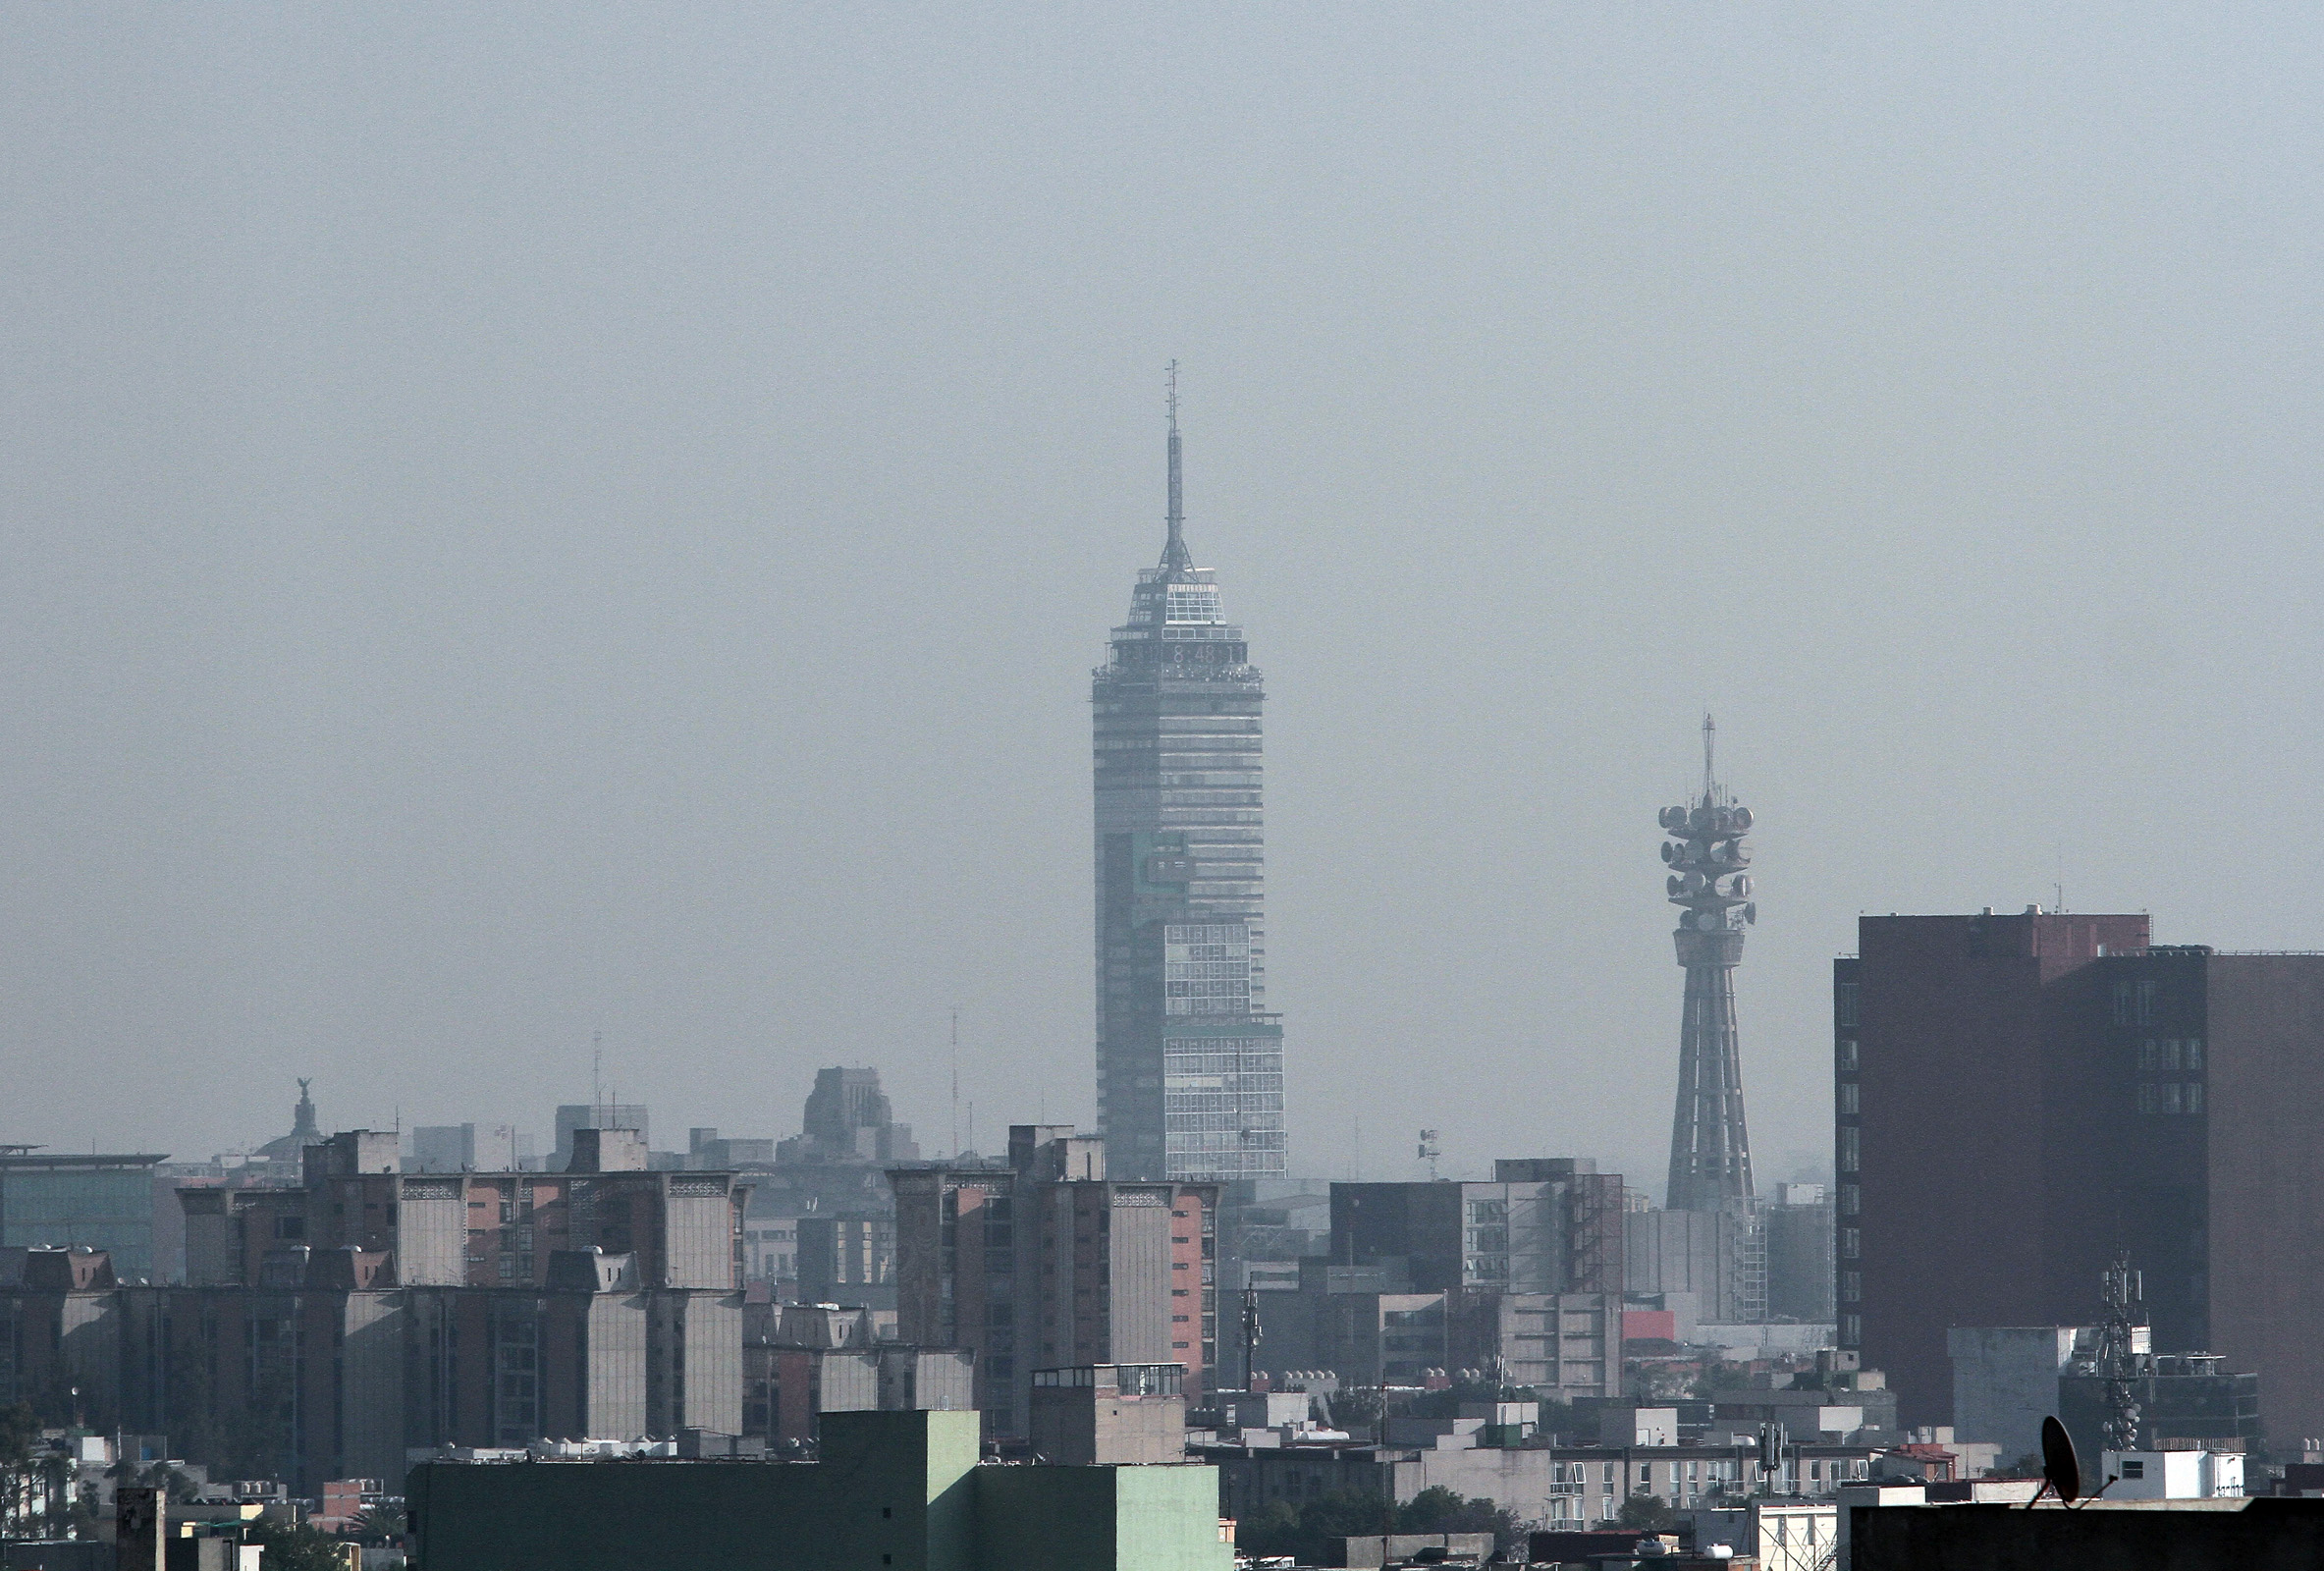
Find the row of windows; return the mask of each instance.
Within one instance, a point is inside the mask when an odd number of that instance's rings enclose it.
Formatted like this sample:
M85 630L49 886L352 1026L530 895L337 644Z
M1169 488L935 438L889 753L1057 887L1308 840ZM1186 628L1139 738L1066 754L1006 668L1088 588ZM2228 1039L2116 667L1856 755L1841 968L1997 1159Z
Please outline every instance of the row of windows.
M2113 1023L2117 1025L2145 1025L2153 1023L2161 996L2160 984L2155 978L2117 980L2113 985L2112 996Z
M1236 1132L1264 1127L1280 1127L1280 1105L1272 1109L1250 1109L1218 1112L1182 1112L1173 1111L1166 1112L1166 1126L1171 1133L1202 1131L1225 1131Z
M1241 1015L1250 1012L1250 999L1246 996L1204 996L1188 998L1173 997L1164 1001L1164 1013L1171 1015ZM1205 984L1190 984L1187 986L1205 986Z
M1168 1075L1232 1073L1237 1071L1279 1072L1281 1065L1280 1049L1244 1053L1165 1053L1164 1069Z
M1245 1149L1256 1151L1279 1151L1287 1149L1285 1134L1280 1131L1253 1130L1224 1133L1182 1133L1174 1129L1166 1135L1166 1147L1170 1152L1230 1153Z
M1174 1165L1171 1176L1202 1180L1226 1179L1238 1174L1282 1174L1286 1169L1286 1159L1283 1149L1271 1150L1200 1153Z
M1247 957L1239 957L1231 960L1174 961L1165 965L1165 979L1172 981L1228 980L1248 980L1250 969Z
M2201 1114L2204 1111L2204 1087L2200 1082L2183 1084L2175 1082L2161 1083L2141 1082L2137 1088L2137 1110L2142 1114Z
M2138 1069L2144 1073L2189 1071L2201 1072L2204 1067L2204 1041L2200 1038L2148 1040L2140 1041L2138 1053Z
M1270 1093L1255 1093L1250 1095L1190 1093L1164 1094L1164 1111L1169 1114L1204 1114L1221 1112L1280 1112L1282 1108L1280 1090Z
M1164 615L1167 622L1216 623L1221 621L1221 607L1219 590L1210 587L1181 587L1173 585L1166 592Z

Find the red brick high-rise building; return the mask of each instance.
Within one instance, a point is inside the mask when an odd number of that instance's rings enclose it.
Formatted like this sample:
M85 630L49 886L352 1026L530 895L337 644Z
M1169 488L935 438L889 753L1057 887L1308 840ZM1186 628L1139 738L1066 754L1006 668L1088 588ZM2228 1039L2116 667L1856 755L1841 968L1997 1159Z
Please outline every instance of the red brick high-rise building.
M891 1171L897 1204L898 1332L903 1343L974 1349L978 1402L994 1435L1026 1434L1034 1370L1093 1365L1181 1365L1183 1393L1198 1401L1216 1335L1216 1243L1218 1185L1208 1183L1108 1180L1104 1140L1075 1136L1070 1126L1012 1126L1008 1167L915 1168Z
M2100 1272L2121 1251L2142 1272L2156 1350L2222 1353L2233 1369L2259 1373L2261 1409L2274 1435L2324 1434L2324 1363L2313 1357L2314 1330L2324 1313L2324 954L2233 954L2198 946L2150 946L2147 916L2044 913L2035 908L2019 915L1863 918L1858 955L1835 962L1835 1137L1840 1341L1888 1374L1908 1425L1951 1420L1948 1327L2089 1324L2097 1314Z

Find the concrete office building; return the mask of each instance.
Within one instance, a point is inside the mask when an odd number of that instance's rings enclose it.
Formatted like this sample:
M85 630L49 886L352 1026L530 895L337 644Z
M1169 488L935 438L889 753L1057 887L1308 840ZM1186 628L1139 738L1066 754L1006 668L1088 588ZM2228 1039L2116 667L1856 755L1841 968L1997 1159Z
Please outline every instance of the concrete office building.
M1840 1341L1890 1372L1912 1425L1953 1420L1947 1333L1952 1326L2077 1326L2095 1316L2101 1273L2120 1251L2143 1273L2154 1347L2223 1355L2230 1370L2256 1373L2275 1432L2324 1434L2324 1367L2311 1354L2324 1300L2324 1111L2302 1090L2324 1080L2324 954L2225 954L2200 946L2152 947L2145 915L2072 915L2030 908L2021 915L1863 918L1859 955L1836 961L1834 1009Z
M167 1160L165 1155L52 1155L30 1146L0 1146L0 1249L78 1247L105 1251L116 1273L124 1280L147 1279L154 1274L155 1167Z
M607 1103L599 1105L560 1105L555 1111L556 1145L549 1164L551 1170L564 1171L572 1158L574 1131L583 1128L616 1129L633 1131L641 1148L650 1148L647 1106Z
M419 1172L513 1171L532 1165L530 1150L519 1150L525 1142L513 1125L465 1123L446 1126L414 1126L410 1136L411 1154L404 1160L405 1170Z
M1499 1160L1492 1182L1334 1183L1330 1186L1331 1259L1335 1264L1399 1268L1414 1292L1468 1288L1521 1293L1618 1292L1624 1291L1624 1184L1621 1174L1597 1173L1593 1160L1569 1159Z
M1240 627L1225 622L1213 569L1197 568L1183 537L1180 447L1173 381L1169 430L1166 539L1160 565L1139 574L1128 621L1112 631L1110 660L1093 679L1099 1119L1114 1170L1124 1178L1236 1182L1281 1177L1287 1169L1280 1024L1266 1008L1266 943L1263 910L1262 683Z
M119 1412L121 1338L116 1273L105 1251L36 1248L0 1248L0 1407L21 1400L31 1403L44 1424L62 1425L82 1419L101 1429L113 1427Z
M60 1423L76 1412L90 1428L169 1435L188 1459L281 1478L309 1495L328 1478L396 1476L408 1446L521 1446L536 1439L671 1436L689 1429L737 1434L742 1390L739 1294L642 1286L635 1256L561 1250L547 1283L522 1289L402 1286L387 1252L290 1246L271 1252L256 1282L242 1286L117 1285L103 1254L30 1251L21 1279L0 1278L0 1403L24 1399Z
M748 1303L744 1311L744 1385L742 1434L792 1446L818 1438L821 1417L831 1412L930 1410L968 1411L975 1407L973 1355L966 1349L916 1347L892 1341L893 1321L862 1308Z
M81 1416L93 1426L175 1436L192 1459L268 1469L311 1491L324 1478L395 1476L408 1445L521 1445L537 1438L629 1437L698 1429L733 1436L741 1429L740 1198L731 1175L639 1171L642 1151L627 1131L577 1131L572 1173L402 1174L393 1134L351 1130L305 1149L307 1186L295 1190L186 1189L192 1286L123 1286L103 1254L28 1252L12 1286L0 1258L0 1320L18 1348L28 1331L41 1357L0 1356L0 1400L50 1401L62 1372L81 1387Z
M820 1069L805 1105L802 1135L780 1142L773 1159L784 1164L826 1163L883 1164L915 1161L921 1156L909 1125L894 1121L891 1100L883 1093L877 1068L833 1066Z
M1623 1299L1621 1293L1521 1293L1464 1287L1416 1292L1398 1265L1345 1267L1313 1258L1301 1261L1297 1290L1270 1290L1258 1295L1263 1335L1257 1366L1280 1379L1301 1369L1330 1370L1346 1388L1379 1384L1419 1386L1436 1372L1496 1371L1503 1383L1526 1386L1554 1402L1613 1396L1620 1390Z
M810 1217L796 1219L796 1278L799 1297L808 1304L838 1303L892 1311L897 1307L895 1274L896 1223L892 1216Z
M1775 1472L1761 1473L1756 1443L1662 1443L1479 1445L1472 1435L1457 1435L1431 1446L1385 1446L1348 1442L1261 1446L1198 1444L1191 1453L1219 1467L1223 1515L1242 1519L1278 1500L1297 1502L1346 1490L1402 1503L1434 1487L1499 1505L1530 1521L1576 1529L1612 1524L1631 1495L1652 1493L1681 1511L1740 1503L1757 1492L1805 1500L1831 1499L1845 1486L1869 1477L1870 1447L1808 1440L1789 1447Z
M723 1137L715 1128L689 1131L690 1166L743 1170L752 1188L746 1221L746 1270L750 1280L767 1282L781 1296L893 1307L893 1198L883 1164L917 1162L920 1154L909 1125L895 1121L876 1068L828 1066L818 1070L803 1110L802 1133L775 1142Z
M1832 1325L1836 1314L1836 1236L1832 1198L1822 1184L1778 1184L1775 1200L1763 1213L1767 1284L1766 1314L1769 1319Z
M1182 1389L1183 1368L1177 1364L1083 1366L1036 1371L1032 1381L1029 1430L1034 1454L1044 1461L1072 1465L1134 1465L1175 1463L1185 1460L1187 1409Z
M400 1286L545 1286L552 1255L561 1250L591 1249L637 1257L646 1287L735 1289L740 1284L742 1210L748 1185L731 1173L646 1170L642 1140L629 1130L573 1130L567 1169L557 1172L403 1173L394 1134L349 1130L305 1150L305 1183L300 1189L184 1188L189 1280L193 1285L254 1285L270 1251L300 1245L316 1251L350 1248L391 1254Z
M1693 1302L1700 1322L1729 1326L1764 1323L1769 1317L1769 1281L1764 1208L1757 1200L1739 1200L1706 1210L1633 1209L1625 1214L1625 1277L1629 1293L1649 1297L1682 1296Z
M898 1335L906 1343L972 1349L978 1366L978 1404L997 1435L1024 1436L1034 1370L1098 1364L1180 1365L1187 1393L1199 1397L1216 1361L1216 1185L1109 1180L1105 1142L1075 1135L1069 1126L1012 1126L1008 1169L933 1167L892 1170L897 1210Z
M716 1126L697 1126L689 1129L686 1165L691 1168L709 1170L730 1170L770 1165L776 1161L779 1143L775 1139L724 1136Z

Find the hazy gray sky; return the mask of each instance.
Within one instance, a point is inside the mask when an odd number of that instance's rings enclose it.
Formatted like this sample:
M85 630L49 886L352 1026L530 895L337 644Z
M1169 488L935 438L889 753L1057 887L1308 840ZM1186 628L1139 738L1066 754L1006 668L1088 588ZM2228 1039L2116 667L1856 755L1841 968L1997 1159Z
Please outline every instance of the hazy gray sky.
M1408 1175L1416 1128L1441 1126L1457 1170L1508 1154L1589 1153L1660 1183L1680 1011L1653 814L1689 781L1702 710L1719 713L1725 776L1757 811L1761 915L1740 980L1747 1084L1763 1180L1825 1160L1828 957L1853 948L1857 913L2047 904L2154 911L2163 941L2324 947L2310 826L2318 785L2320 13L2313 6L1744 5L1686 2L1504 6L0 6L0 1138L203 1154L286 1128L293 1074L314 1074L327 1124L515 1119L587 1095L590 1033L666 1146L691 1124L788 1133L817 1064L872 1061L933 1149L946 1143L944 1022L956 1004L982 1145L1006 1121L1092 1113L1087 674L1162 539L1161 367L1184 363L1190 536L1268 671L1271 999L1285 1011L1295 1165L1342 1177L1359 1115L1371 1177Z

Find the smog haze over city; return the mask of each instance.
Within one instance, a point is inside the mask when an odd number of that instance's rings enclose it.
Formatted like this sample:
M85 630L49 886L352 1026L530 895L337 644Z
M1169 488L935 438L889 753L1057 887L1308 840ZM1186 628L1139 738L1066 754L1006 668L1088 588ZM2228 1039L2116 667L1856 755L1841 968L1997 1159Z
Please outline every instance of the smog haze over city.
M546 6L542 7L0 7L5 407L0 412L0 1008L13 1140L194 1157L278 1135L304 1075L329 1129L498 1118L535 1129L603 1079L658 1124L787 1135L818 1065L869 1062L931 1155L952 1146L948 1020L982 1150L1011 1121L1094 1122L1090 674L1164 539L1164 366L1179 363L1187 540L1265 675L1269 1006L1280 1010L1293 1172L1413 1178L1416 1131L1441 1129L1448 1175L1514 1155L1587 1154L1658 1189L1668 1138L1681 998L1655 814L1700 788L1699 723L1717 715L1720 779L1755 809L1758 918L1736 989L1761 1185L1829 1168L1831 968L1865 911L2155 911L2157 939L2271 950L2324 948L2302 832L2324 764L2316 733L2321 15L2300 6Z

